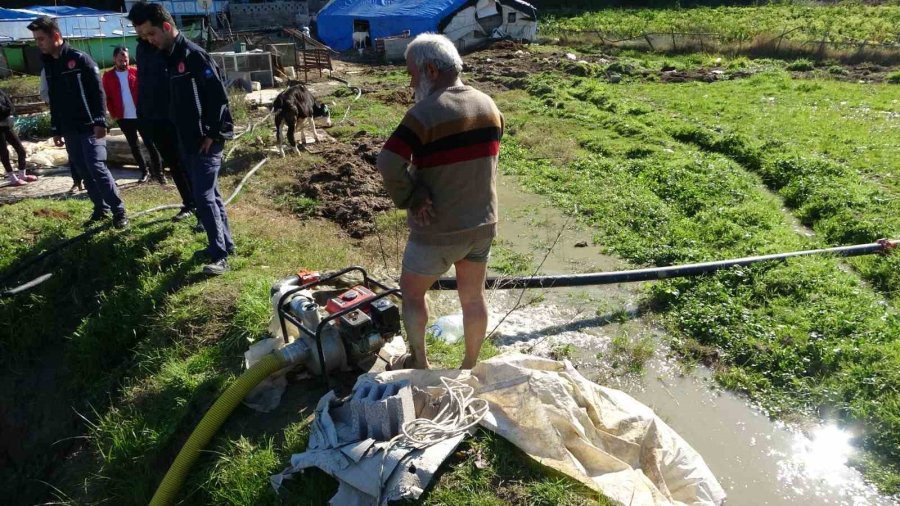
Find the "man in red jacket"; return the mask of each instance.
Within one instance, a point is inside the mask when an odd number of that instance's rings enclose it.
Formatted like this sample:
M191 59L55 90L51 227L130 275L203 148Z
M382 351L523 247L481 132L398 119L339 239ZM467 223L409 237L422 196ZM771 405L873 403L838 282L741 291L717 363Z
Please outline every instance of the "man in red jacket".
M166 184L166 179L162 171L158 153L153 149L148 150L150 154L150 173L145 159L138 143L138 131L142 138L147 138L137 119L137 73L135 68L129 65L129 55L127 47L118 46L113 51L115 65L113 69L105 72L102 77L102 83L106 99L107 108L112 118L116 121L126 138L135 160L142 172L139 182L143 183L149 180L150 174L162 184Z

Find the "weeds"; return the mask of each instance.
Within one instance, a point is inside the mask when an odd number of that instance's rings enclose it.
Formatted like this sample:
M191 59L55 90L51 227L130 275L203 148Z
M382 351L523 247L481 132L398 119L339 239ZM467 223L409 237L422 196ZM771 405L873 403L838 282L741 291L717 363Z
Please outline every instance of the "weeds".
M656 343L652 337L643 334L633 338L625 332L621 332L611 339L610 346L609 357L604 357L604 359L609 359L613 368L618 368L622 367L628 372L634 374L642 372L647 361L651 359L656 349Z
M807 59L796 59L786 65L785 69L792 71L810 71L814 70L814 63Z
M530 274L532 268L532 259L530 255L516 252L511 249L507 246L502 241L496 241L492 247L491 256L489 264L490 268L504 275L510 276Z

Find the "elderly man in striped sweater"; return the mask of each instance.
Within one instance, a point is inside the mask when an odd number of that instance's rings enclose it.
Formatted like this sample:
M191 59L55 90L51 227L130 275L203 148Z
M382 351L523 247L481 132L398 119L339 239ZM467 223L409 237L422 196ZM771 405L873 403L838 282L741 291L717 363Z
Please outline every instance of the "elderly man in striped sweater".
M406 52L406 61L416 102L389 139L379 155L377 165L388 193L399 208L407 210L410 232L403 259L401 282L404 325L412 353L407 367L428 368L424 339L428 313L425 295L430 286L454 264L456 271L459 297L463 313L465 352L462 368L467 369L475 365L484 339L488 320L484 288L487 262L498 219L496 184L499 148L503 129L503 118L490 96L461 83L462 60L453 43L441 34L421 34L410 43Z

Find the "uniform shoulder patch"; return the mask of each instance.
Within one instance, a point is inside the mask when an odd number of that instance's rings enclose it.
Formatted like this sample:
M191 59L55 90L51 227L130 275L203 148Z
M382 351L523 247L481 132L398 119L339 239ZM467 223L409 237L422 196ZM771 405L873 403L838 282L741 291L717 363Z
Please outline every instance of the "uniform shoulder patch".
M210 66L207 66L204 70L204 76L207 78L211 78L215 76L215 74L213 70Z

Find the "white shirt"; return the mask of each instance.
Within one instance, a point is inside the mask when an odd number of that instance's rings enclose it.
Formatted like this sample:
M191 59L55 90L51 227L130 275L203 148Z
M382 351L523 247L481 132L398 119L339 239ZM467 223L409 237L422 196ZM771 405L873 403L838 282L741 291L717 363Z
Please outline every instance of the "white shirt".
M120 89L123 107L123 119L137 119L136 109L129 85L128 78L129 70L121 71L115 70L116 74L119 80L120 85Z

